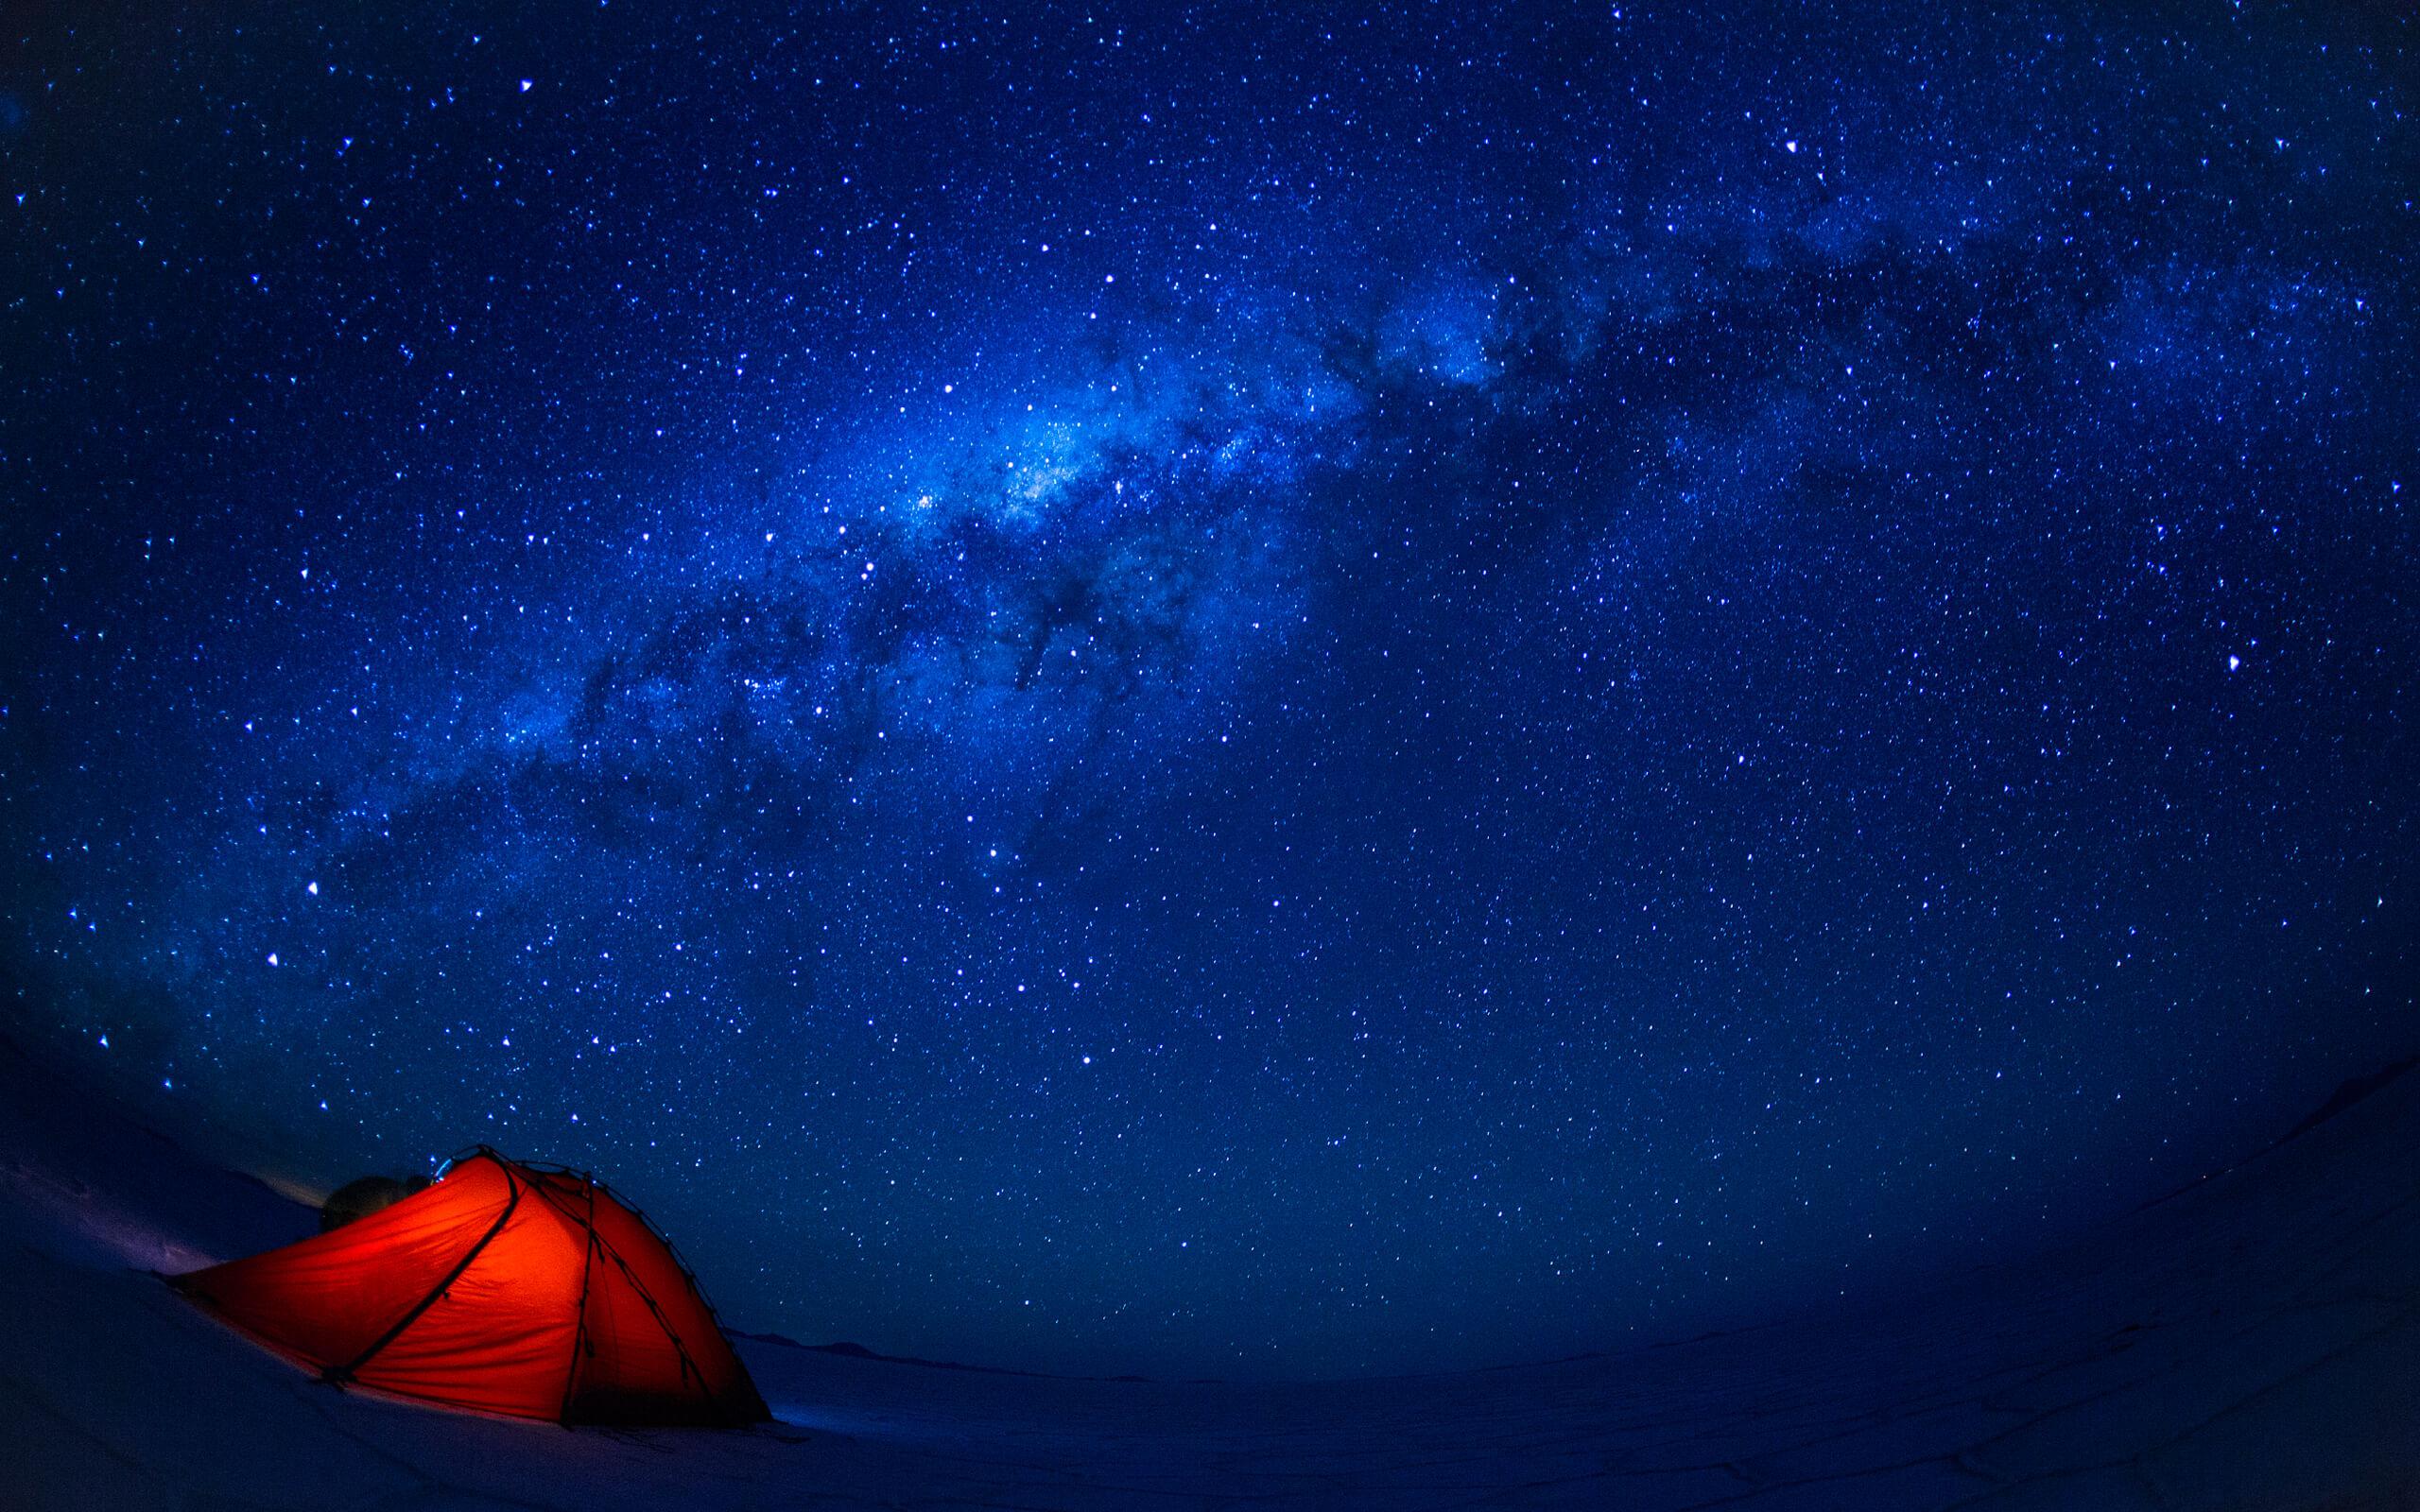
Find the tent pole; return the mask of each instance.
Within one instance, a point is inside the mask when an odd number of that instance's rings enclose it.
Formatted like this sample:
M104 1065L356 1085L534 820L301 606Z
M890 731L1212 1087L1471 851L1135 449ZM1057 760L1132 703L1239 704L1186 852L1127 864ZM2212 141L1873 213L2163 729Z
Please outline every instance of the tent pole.
M454 1283L501 1230L516 1210L522 1190L505 1161L497 1162L506 1178L510 1194L509 1201L493 1225L432 1290L388 1331L353 1360L342 1366L324 1368L320 1379L339 1386L353 1380L356 1371L415 1322Z
M588 1214L585 1226L586 1239L583 1254L583 1274L576 1317L576 1325L571 1356L558 1419L566 1430L572 1427L570 1416L582 1362L582 1350L586 1344L586 1310L598 1244L594 1222L596 1188L592 1177L588 1185Z

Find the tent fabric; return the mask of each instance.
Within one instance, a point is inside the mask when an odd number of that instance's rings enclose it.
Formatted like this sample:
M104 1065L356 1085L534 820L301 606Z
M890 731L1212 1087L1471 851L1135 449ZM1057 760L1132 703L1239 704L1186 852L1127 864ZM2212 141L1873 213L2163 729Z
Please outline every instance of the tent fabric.
M428 1189L337 1228L275 1250L171 1279L183 1295L328 1380L457 1407L572 1423L732 1426L769 1420L770 1415L688 1270L644 1217L586 1174L515 1162L483 1146L463 1157Z

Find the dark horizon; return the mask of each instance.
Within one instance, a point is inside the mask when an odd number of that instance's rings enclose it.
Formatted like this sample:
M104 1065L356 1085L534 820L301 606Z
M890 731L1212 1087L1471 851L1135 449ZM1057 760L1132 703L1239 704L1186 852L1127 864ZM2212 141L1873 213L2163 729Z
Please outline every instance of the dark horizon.
M58 14L25 22L0 65L0 1024L218 1156L315 1185L418 1170L473 1143L595 1170L664 1223L736 1326L904 1355L1079 1374L1329 1376L1505 1365L1751 1321L2042 1249L2257 1149L2346 1082L2414 1052L2415 615L2415 75L2402 22L2281 9L2078 18L1861 0L1775 22L1678 8L1475 8L1344 19L1024 6L1000 10L411 7L393 16Z

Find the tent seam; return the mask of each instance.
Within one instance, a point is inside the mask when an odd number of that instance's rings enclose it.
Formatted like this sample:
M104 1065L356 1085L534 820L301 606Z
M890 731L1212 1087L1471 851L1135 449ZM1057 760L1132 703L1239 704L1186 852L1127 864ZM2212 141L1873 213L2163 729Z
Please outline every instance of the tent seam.
M504 1210L483 1236L469 1248L449 1273L383 1335L346 1365L324 1367L321 1379L339 1385L355 1379L357 1371L395 1340L414 1323L455 1283L502 1229L519 1205L523 1185L513 1177L508 1161L496 1160L506 1178L510 1195Z
M693 1383L700 1397L711 1402L717 1396L716 1390L652 1294L616 1246L596 1230L594 1224L594 1207L597 1192L602 1189L611 1197L611 1189L586 1177L591 1214L587 1225L594 1248L610 1259L646 1308L676 1352L684 1383ZM541 1198L574 1222L579 1221L555 1194L546 1190L543 1184L533 1183ZM634 1210L624 1205L669 1252L669 1244ZM674 1254L675 1265L695 1292L695 1281ZM706 1306L711 1320L714 1315L710 1304L700 1296L699 1300ZM581 1322L584 1328L584 1306Z
M584 1246L582 1280L575 1319L575 1330L559 1419L566 1427L570 1426L572 1410L582 1364L582 1349L587 1340L586 1314L594 1273L594 1264L599 1243L595 1225L595 1189L592 1182L589 1191L589 1213L584 1226L588 1243Z

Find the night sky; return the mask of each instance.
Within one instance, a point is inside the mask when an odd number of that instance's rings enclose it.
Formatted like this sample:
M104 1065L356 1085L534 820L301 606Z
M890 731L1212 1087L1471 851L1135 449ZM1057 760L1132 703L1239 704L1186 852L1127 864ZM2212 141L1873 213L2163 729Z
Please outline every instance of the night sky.
M1238 1376L1470 1366L1674 1335L2035 1250L2270 1141L2330 1087L2418 1043L2420 541L2420 35L2390 7L1814 5L1338 10L610 4L35 7L0 40L0 1029L67 1057L147 1115L296 1179L421 1169L472 1142L595 1168L665 1223L738 1326L1031 1368Z

